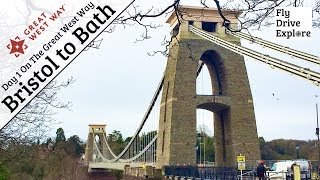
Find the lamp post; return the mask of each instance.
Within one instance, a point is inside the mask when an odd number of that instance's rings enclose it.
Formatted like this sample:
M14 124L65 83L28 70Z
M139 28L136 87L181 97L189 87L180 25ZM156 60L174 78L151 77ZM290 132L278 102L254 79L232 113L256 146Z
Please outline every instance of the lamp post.
M299 153L300 145L297 144L296 146L297 158L297 159L301 159L299 157Z
M200 142L199 144L200 148L200 163L201 165L201 160L204 161L204 158L201 159L202 154L201 151L201 147L203 143Z
M195 147L196 153L196 164L198 164L198 158L197 154L199 147L196 143Z
M199 142L199 163L200 165L202 160L201 157L201 146L202 142L201 144L202 138L201 134L198 134L197 138Z
M319 140L320 142L319 137L319 129L318 114L318 105L316 102L316 119L317 121L316 134L318 141L317 145L318 151L318 167L320 164L320 145Z
M206 144L205 146L206 138L205 140L206 136L204 134L203 136L203 151L204 151L203 155L204 167L206 164Z

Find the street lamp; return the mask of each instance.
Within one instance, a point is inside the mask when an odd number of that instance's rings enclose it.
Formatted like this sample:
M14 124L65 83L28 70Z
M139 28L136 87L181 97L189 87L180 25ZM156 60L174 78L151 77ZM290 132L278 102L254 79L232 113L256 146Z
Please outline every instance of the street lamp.
M299 157L299 153L300 145L297 144L296 146L297 158L297 159L301 159Z
M200 165L201 163L201 155L202 157L201 148L202 144L205 144L200 142L199 144L200 148ZM203 155L202 161L204 162L205 158L204 160L204 156ZM202 148L203 150L205 149L203 148ZM202 164L204 164L203 162Z
M195 147L196 153L196 164L198 164L198 158L197 154L199 147L197 144L193 147Z
M201 146L202 142L201 144L202 139L202 135L200 134L198 134L197 138L199 142L199 156L200 154L199 158L200 162L199 160L199 164L201 164L201 159L202 161L201 156Z
M316 134L318 141L317 145L318 151L318 162L319 160L318 165L319 167L320 163L320 145L319 140L320 142L319 135L319 129L318 114L318 105L316 102L316 119L317 121Z

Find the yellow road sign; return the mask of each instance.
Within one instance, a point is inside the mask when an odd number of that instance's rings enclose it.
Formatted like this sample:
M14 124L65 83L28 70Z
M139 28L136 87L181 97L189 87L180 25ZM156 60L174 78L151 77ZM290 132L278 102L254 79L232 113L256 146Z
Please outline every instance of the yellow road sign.
M237 156L237 162L245 162L245 156L239 155L241 156Z
M245 166L245 162L238 162L238 170L245 170L246 169Z
M300 180L301 178L300 166L298 165L293 165L293 171L294 179L296 179Z

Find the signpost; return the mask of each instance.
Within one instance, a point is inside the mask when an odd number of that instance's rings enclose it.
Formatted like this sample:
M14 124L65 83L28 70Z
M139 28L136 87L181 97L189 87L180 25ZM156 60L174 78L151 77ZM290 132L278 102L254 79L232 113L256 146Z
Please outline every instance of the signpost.
M293 165L293 175L294 179L300 180L301 178L300 169L300 165Z
M242 171L245 170L245 156L242 156L241 153L238 157L237 155L238 170L240 170L240 179L242 180Z
M245 162L245 156L242 156L241 153L238 157L237 155L237 162Z

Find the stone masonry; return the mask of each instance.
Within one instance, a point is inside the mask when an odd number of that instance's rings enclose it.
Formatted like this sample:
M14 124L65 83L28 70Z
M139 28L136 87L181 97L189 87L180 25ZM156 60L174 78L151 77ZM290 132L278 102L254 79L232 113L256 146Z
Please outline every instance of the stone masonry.
M234 37L227 35L221 25L222 21L216 9L204 9L196 7L185 6L181 7L183 13L180 17L181 26L178 26L178 21L174 11L167 21L172 26L172 35L176 35L171 44L167 64L161 102L157 147L157 167L162 167L165 165L195 165L196 161L196 109L205 109L214 113L215 158L217 166L236 166L236 156L240 154L245 155L248 161L260 159L260 153L252 97L249 82L243 57L231 51L213 43L203 39L188 30L188 25L191 24L199 28L203 28L203 22L216 22L215 31L212 34L236 44L240 44L240 40ZM202 60L208 68L211 78L213 95L205 96L196 94L196 84L197 72L199 60ZM239 12L229 11L225 11L224 14L231 22L230 26L233 27L237 26L236 16L238 16Z

